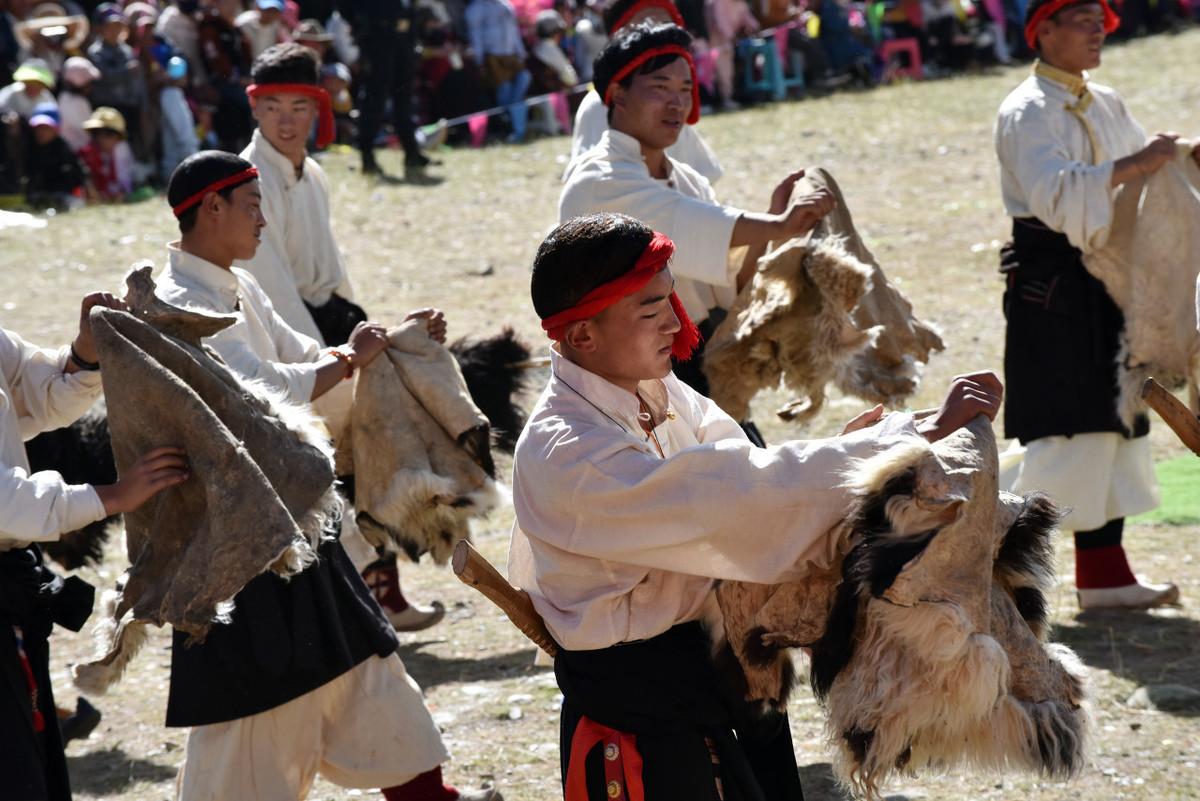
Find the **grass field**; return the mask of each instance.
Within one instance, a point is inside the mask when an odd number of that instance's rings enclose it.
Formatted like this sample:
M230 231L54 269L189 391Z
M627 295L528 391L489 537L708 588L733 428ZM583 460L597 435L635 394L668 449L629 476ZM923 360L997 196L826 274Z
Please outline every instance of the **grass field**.
M774 182L796 166L822 164L837 177L867 240L890 277L912 298L919 314L940 324L949 348L934 358L912 407L932 406L952 375L971 369L1000 367L1003 329L996 258L1009 226L1001 208L990 131L996 107L1028 68L1013 68L957 78L756 108L704 120L700 127L725 164L726 176L716 188L724 201L752 209L766 208ZM532 343L542 343L527 295L528 270L536 245L554 222L566 141L552 138L521 147L445 152L440 183L382 185L361 177L351 156L331 155L323 162L333 184L335 225L362 304L385 323L418 304L445 308L452 336L489 333L509 324ZM891 789L895 798L1185 801L1200 798L1200 724L1195 713L1134 710L1124 702L1138 685L1173 683L1200 687L1200 544L1200 523L1136 524L1126 539L1136 567L1152 578L1177 580L1192 606L1141 614L1079 614L1071 589L1072 555L1068 542L1060 546L1061 589L1053 599L1056 638L1076 649L1091 668L1096 726L1091 766L1070 784L1025 776L960 775L908 777ZM533 666L533 648L482 597L458 584L446 569L406 565L403 575L411 597L442 599L451 611L445 624L403 639L402 657L420 684L454 754L446 775L465 787L493 777L511 800L542 801L558 798L557 691L551 671ZM173 238L172 216L161 199L135 205L89 209L52 219L43 230L0 232L0 321L36 342L67 341L84 291L115 288L130 263L145 258L162 264L164 244ZM105 718L91 738L68 748L77 799L168 799L186 733L163 728L169 637L160 632L116 690L97 701ZM1112 48L1096 78L1121 90L1131 111L1147 127L1200 135L1200 29ZM808 799L840 799L831 783L818 706L803 688L790 709ZM770 413L784 397L776 392L758 398L755 415L768 439L832 432L863 405L854 399L835 399L805 433L786 427ZM53 642L60 703L72 701L66 667L91 652L86 636L59 633ZM502 511L477 530L477 543L494 563L503 564L511 513ZM124 565L115 545L101 571L82 571L94 583L110 585ZM1155 426L1155 454L1164 460L1184 455L1163 425ZM374 795L319 783L311 798L347 799ZM385 164L400 171L399 159L385 153ZM1192 470L1190 492L1200 492Z

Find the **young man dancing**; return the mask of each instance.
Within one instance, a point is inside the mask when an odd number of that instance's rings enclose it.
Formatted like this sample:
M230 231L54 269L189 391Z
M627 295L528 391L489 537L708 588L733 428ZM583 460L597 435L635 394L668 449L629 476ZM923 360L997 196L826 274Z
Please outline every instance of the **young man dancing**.
M797 799L802 796L786 717L734 732L739 712L724 697L699 620L717 578L767 583L802 579L811 564L828 564L840 543L831 532L850 500L839 478L855 459L868 458L909 437L942 438L980 414L995 416L1003 389L991 372L957 378L940 412L917 424L905 414L882 415L879 407L854 419L841 437L753 448L736 421L671 374L672 357L686 360L699 338L674 290L671 239L624 215L598 214L569 220L550 233L535 257L531 288L533 305L552 340L552 374L520 438L515 454L513 491L516 514L508 564L510 580L527 590L561 649L554 666L563 693L561 751L567 801L625 797L661 799Z
M247 798L294 801L305 798L317 773L344 787L382 787L388 801L489 801L500 796L493 790L465 793L443 785L440 766L448 757L437 728L398 656L396 635L337 539L324 541L312 566L288 581L268 572L252 580L236 597L231 623L213 627L203 644L185 647L186 636L176 631L173 643L167 726L191 726L179 783L179 798L189 800ZM252 276L232 263L253 257L264 226L257 169L239 156L207 150L185 160L171 177L167 197L179 222L181 240L169 246L169 264L158 280L158 295L174 304L239 317L235 324L206 340L238 374L268 383L297 404L350 384L345 379L380 355L388 343L380 325L361 323L345 349L325 349L285 324Z
M1012 243L1003 251L1001 269L1008 281L1003 303L1006 317L1005 375L1008 388L1004 417L1006 436L1019 439L1027 448L1014 491L1043 490L1069 511L1062 525L1075 533L1076 581L1081 608L1148 607L1174 603L1180 597L1176 585L1144 583L1133 574L1122 546L1124 518L1155 508L1158 497L1145 416L1128 431L1117 414L1117 360L1124 317L1100 281L1085 270L1082 255L1104 246L1109 236L1116 190L1122 183L1154 173L1175 156L1175 133L1148 137L1114 90L1089 81L1088 70L1099 66L1104 39L1119 23L1105 0L1033 0L1027 8L1025 38L1039 56L1032 73L1001 104L994 132L1005 210L1013 218Z

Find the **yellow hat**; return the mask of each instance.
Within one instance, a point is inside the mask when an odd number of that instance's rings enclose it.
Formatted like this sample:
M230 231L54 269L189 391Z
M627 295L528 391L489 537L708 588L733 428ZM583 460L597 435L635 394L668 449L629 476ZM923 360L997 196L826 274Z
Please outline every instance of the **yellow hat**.
M82 123L82 128L86 130L110 130L118 134L123 138L126 136L126 122L122 114L114 108L108 107L98 107L87 120Z

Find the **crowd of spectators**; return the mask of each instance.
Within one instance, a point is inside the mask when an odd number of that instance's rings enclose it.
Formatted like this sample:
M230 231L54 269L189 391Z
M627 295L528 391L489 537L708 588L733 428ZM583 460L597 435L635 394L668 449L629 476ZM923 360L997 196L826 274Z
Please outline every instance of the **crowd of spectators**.
M246 91L253 57L275 43L292 40L315 50L322 61L322 82L333 100L339 143L358 147L365 171L377 170L373 149L390 143L404 148L406 167L425 167L422 136L468 140L471 126L438 124L490 114L492 134L517 143L533 131L561 133L591 80L592 61L606 39L603 0L128 0L124 2L0 0L0 198L19 197L30 205L66 208L83 203L120 201L160 187L180 160L206 146L240 152L254 127ZM828 90L845 83L873 86L918 56L917 77L932 77L1027 56L1020 32L1025 0L678 0L678 10L693 35L703 104L716 111L763 98L744 77L763 72L762 49L738 47L746 38L770 40L780 55L792 91ZM1200 0L1126 0L1118 3L1123 37L1178 27L1200 13ZM902 57L887 58L889 40L905 40Z

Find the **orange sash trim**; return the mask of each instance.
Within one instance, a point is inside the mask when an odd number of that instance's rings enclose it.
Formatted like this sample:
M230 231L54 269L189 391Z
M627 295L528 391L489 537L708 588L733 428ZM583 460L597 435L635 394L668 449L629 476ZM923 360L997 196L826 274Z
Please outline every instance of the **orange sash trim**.
M586 779L586 757L595 746L602 743L605 772L606 795L609 801L646 801L642 778L643 760L637 749L635 736L597 723L586 717L581 717L572 737L571 747L565 792L565 801L589 801Z

